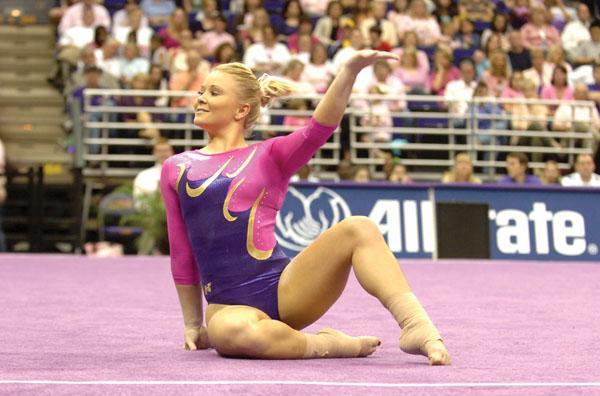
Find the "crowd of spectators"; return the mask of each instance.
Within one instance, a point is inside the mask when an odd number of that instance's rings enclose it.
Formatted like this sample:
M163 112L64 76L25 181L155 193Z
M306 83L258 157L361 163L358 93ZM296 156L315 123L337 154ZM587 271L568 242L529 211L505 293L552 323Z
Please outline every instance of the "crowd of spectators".
M413 109L402 96L407 94L434 95L444 99L432 102L456 117L452 126L462 128L469 114L499 115L498 119L480 119L478 129L511 129L521 131L570 131L600 133L600 7L597 1L535 0L339 0L327 1L317 0L140 0L62 0L51 13L57 22L58 45L57 58L69 67L70 73L64 77L65 96L82 102L82 89L87 87L151 89L156 90L198 90L209 70L222 63L241 60L259 75L263 73L282 76L298 83L304 93L323 93L346 59L359 49L368 48L395 52L399 57L399 62L380 62L360 73L354 87L356 93L395 94L399 100L371 102L371 114L360 119L361 124L381 131L364 139L372 141L391 141L394 137L385 130L395 123L389 113ZM476 138L480 144L521 146L536 145L560 149L568 145L566 139L513 137L501 139L482 134ZM117 100L119 105L190 107L190 98L131 98ZM560 107L526 103L501 106L490 102L469 106L467 100L474 98L559 99ZM472 176L465 176L465 156L460 156L443 181L479 181ZM410 181L405 168L394 158L389 158L385 174L404 182ZM282 123L288 126L302 126L307 117L285 117ZM355 180L369 180L368 169L354 168L351 173ZM293 109L311 109L311 101L291 101L286 105ZM593 100L597 108L575 106L573 100ZM558 155L529 158L535 161L565 161ZM121 120L153 120L146 114L132 114ZM506 164L523 159L508 156ZM158 137L150 132L147 137Z

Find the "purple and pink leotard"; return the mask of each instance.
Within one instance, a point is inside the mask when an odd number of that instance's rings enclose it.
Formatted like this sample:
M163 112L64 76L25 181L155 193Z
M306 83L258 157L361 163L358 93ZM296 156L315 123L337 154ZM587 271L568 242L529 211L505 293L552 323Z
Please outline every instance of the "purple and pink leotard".
M278 246L275 236L275 218L283 203L291 176L306 163L333 133L335 126L325 126L311 119L308 125L286 136L273 138L250 146L216 154L204 154L194 150L172 156L163 164L160 185L166 207L172 272L175 284L188 285L201 283L208 303L251 306L262 310L273 319L279 319L277 289L280 275L290 260Z

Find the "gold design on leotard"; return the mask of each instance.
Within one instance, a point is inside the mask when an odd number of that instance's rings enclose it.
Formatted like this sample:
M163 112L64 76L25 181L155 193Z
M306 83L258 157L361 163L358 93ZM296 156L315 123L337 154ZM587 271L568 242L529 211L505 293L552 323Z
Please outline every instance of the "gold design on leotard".
M184 173L186 169L186 165L182 163L178 164L177 165L180 171L176 182L176 188L178 192L179 190L179 184Z
M193 198L197 197L204 193L204 192L218 177L222 173L233 157L231 157L209 178L204 181L200 187L194 188L190 187L189 183L186 183L186 191L188 195Z
M248 223L247 234L247 250L250 255L254 258L258 260L265 260L272 256L273 249L267 250L261 250L255 247L253 240L253 230L256 213L259 204L265 193L265 188L263 188L257 199L255 201L251 209L250 215Z
M206 295L211 293L212 291L212 282L208 282L204 287L204 294Z
M228 173L225 175L229 178L234 178L240 174L250 162L252 159L257 149L256 147L255 147L247 158L241 165L238 170L237 170L233 173Z
M223 214L225 218L226 219L230 222L236 221L237 217L232 217L228 209L229 204L232 197L237 188L244 182L245 178L241 178L233 187L228 193L225 199L223 207Z

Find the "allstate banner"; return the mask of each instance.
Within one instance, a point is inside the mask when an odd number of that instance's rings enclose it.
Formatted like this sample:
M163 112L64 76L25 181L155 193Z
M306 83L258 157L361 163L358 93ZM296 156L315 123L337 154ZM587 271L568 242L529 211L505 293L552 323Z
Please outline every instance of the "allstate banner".
M294 256L312 242L325 230L351 215L367 216L377 224L394 254L400 258L432 258L435 247L435 233L432 197L437 202L468 202L487 203L489 207L490 247L492 259L584 260L599 261L600 223L600 190L552 188L522 188L491 186L422 185L403 186L373 183L363 185L336 183L308 184L303 183L290 186L286 199L276 221L276 234L279 243L289 256Z

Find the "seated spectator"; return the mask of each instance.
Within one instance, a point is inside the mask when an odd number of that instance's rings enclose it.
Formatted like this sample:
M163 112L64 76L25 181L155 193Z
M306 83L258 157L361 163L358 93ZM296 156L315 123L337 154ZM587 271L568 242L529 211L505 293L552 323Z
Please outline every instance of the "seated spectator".
M490 37L483 50L475 50L472 58L475 62L477 79L479 78L491 67L490 60L491 54L497 51L502 51L500 38L496 34Z
M294 175L290 178L290 182L303 182L318 183L320 179L312 172L312 168L310 164L306 164Z
M162 69L161 65L154 64L150 66L149 76L148 89L157 91L166 92L168 91L168 79L166 78L166 74ZM154 105L158 107L167 106L169 102L169 96L160 96L156 98Z
M518 70L521 71L531 68L532 66L531 58L529 50L525 48L523 44L522 37L519 31L513 29L508 35L510 46L510 50L508 51L508 55L510 60L511 68L516 71Z
M346 47L339 49L335 54L333 58L332 65L333 68L336 73L340 70L341 66L345 64L355 52L364 48L364 40L363 36L361 32L358 28L354 28L350 35L350 45Z
M589 29L592 21L591 15L587 6L587 5L580 3L577 8L577 18L567 23L561 35L561 40L562 46L569 55L583 42L590 41L591 37Z
M408 93L420 94L429 93L430 89L429 84L428 70L419 64L417 49L413 47L406 47L401 55L399 65L394 69L393 74L400 79L406 88Z
M142 0L140 6L145 16L147 16L149 23L151 27L158 28L164 26L168 24L170 19L176 8L175 2L171 0ZM186 19L187 22L187 16Z
M216 0L203 0L201 4L200 10L196 12L189 28L198 35L202 32L208 32L214 30L216 27L217 20L220 16L218 4Z
M179 71L187 69L187 60L186 60L188 52L192 50L196 50L200 52L201 55L204 52L202 48L198 45L198 41L194 40L192 32L189 30L184 30L180 36L180 46L169 49L169 57L170 61L169 70L170 74L173 74Z
M234 37L226 31L227 21L224 16L220 15L215 18L214 29L210 31L203 33L199 41L201 46L205 51L205 56L211 57L215 55L215 51L220 45L224 43L228 43L235 47L236 43Z
M121 121L128 123L133 122L139 122L147 124L141 130L125 129L119 131L119 137L135 138L140 137L148 139L154 139L159 137L159 132L151 123L161 121L161 114L151 113L144 111L137 111L133 113L121 113ZM129 107L154 107L156 102L156 97L152 96L140 96L125 95L119 97L118 106ZM138 90L147 90L149 87L149 78L147 74L143 73L138 73L131 80L131 89Z
M590 100L596 101L596 107L600 112L600 62L597 62L593 68L593 83L588 84L589 96Z
M123 56L119 58L120 64L120 72L119 72L121 84L125 87L129 87L130 82L133 77L141 73L145 74L149 72L150 64L148 60L140 56L139 50L136 44L132 43L129 43L124 46Z
M569 75L573 72L571 65L566 61L565 56L564 50L559 46L551 46L548 51L546 59L550 62L553 67L560 66L564 67L567 71L567 75Z
M259 75L263 73L278 74L286 63L291 59L290 53L285 45L276 41L276 35L273 27L269 25L263 28L263 41L250 45L247 49L244 55L243 63L250 67L253 71Z
M554 115L554 119L552 129L556 131L573 131L586 133L591 132L595 135L597 140L600 136L600 117L596 106L587 106L579 104L566 103L562 103L557 109ZM580 83L575 86L574 93L574 101L589 101L589 92L587 87L584 83Z
M179 47L181 44L182 36L183 32L189 31L188 21L187 16L182 8L178 8L173 11L168 20L168 25L160 29L159 34L162 38L163 46L169 49Z
M460 29L456 37L460 44L460 48L474 50L480 48L480 39L479 34L475 32L473 22L467 19L465 19L460 22Z
M512 28L518 30L528 22L530 14L530 0L511 0L506 2L509 7L509 18Z
M565 4L564 0L544 0L540 2L543 3L542 4L548 12L549 23L550 23L560 32L562 32L568 22L572 20L577 19L577 11L573 8Z
M116 78L120 80L121 63L120 65L119 54L120 46L119 42L115 39L112 38L107 40L103 47L95 50L96 65L100 68L105 72L110 74Z
M525 80L522 71L516 71L511 74L508 86L504 88L500 96L503 99L520 99L525 98L524 90L524 86ZM512 111L513 103L505 103L503 106L505 111L509 113Z
M459 14L457 2L450 0L435 0L435 9L433 14L441 27L449 23L453 25L457 28L459 23Z
M453 65L452 54L449 50L441 47L438 47L434 55L434 67L429 76L429 86L432 94L443 96L449 82L459 79L461 74L459 69Z
M369 169L367 166L366 166L359 165L354 167L353 175L352 176L352 180L357 183L367 183L371 181L371 177Z
M100 25L101 26L96 26L94 33L94 37L93 44L95 48L99 48L103 47L107 40L111 37L108 33L107 29L104 26Z
M392 7L387 13L387 18L393 25L400 41L404 40L404 34L407 32L406 27L410 20L408 15L410 0L393 0L392 3ZM370 16L366 16L365 19L366 19Z
M254 10L251 16L250 23L238 27L243 44L244 49L246 49L253 44L263 42L263 32L265 27L270 26L270 21L268 12L262 7Z
M288 80L295 88L295 92L302 94L315 94L316 91L313 85L308 82L303 80L303 78L305 67L304 63L297 59L291 59L287 64L283 70L283 78Z
M313 28L311 20L307 18L303 18L300 20L300 24L297 31L289 36L287 39L288 47L291 53L296 54L300 51L299 46L299 37L306 35L310 37L310 47L319 43L319 39L313 34Z
M508 16L500 12L496 12L492 20L491 26L483 31L480 42L482 47L486 46L487 42L491 36L498 36L500 40L502 50L506 52L510 51L510 44L508 36L509 32Z
M475 69L473 61L469 58L464 58L460 64L460 79L449 82L444 93L444 98L449 112L456 116L457 126L460 127L464 127L465 123L465 116L467 115L468 105L467 101L472 98L477 82L475 79Z
M353 180L354 171L354 167L349 159L344 159L339 162L339 163L337 167L337 172L338 180L343 181Z
M325 93L335 74L333 66L327 57L327 51L324 45L318 44L313 47L309 62L304 69L302 80L311 84L317 93Z
M430 65L428 56L426 52L418 49L418 45L419 41L417 36L414 31L406 31L404 35L402 42L402 46L393 49L392 52L398 55L400 59L405 48L417 48L417 56L419 67L420 68L426 69L428 74L430 71Z
M481 145L491 145L496 146L499 142L499 137L485 133L486 131L493 130L506 130L508 126L506 121L503 117L504 113L501 106L493 100L490 100L492 95L487 85L484 81L480 81L475 88L473 95L473 99L479 99L479 101L473 102L469 107L469 114L476 119L475 136L476 142ZM483 155L486 161L491 159L490 152L484 152Z
M115 26L113 30L115 38L123 45L130 41L130 38L133 34L134 42L138 47L142 56L148 57L150 52L150 42L154 32L151 28L142 25L143 15L139 8L133 8L128 14L128 26Z
M213 68L221 64L235 62L240 62L241 60L239 54L234 46L230 43L226 42L218 46L215 50L213 62L212 66Z
M64 34L68 29L77 26L84 26L85 24L83 20L84 16L84 12L89 13L93 16L93 22L88 25L95 26L104 26L108 29L110 29L111 23L110 15L105 7L97 3L96 0L83 0L72 5L66 9L61 19L58 27L58 31L60 35Z
M357 77L353 90L360 94L367 94L375 88L379 91L384 91L381 93L398 99L390 101L384 101L391 111L398 111L406 108L406 103L404 99L406 91L404 86L401 80L392 74L391 64L384 60L381 60L374 63L372 67L368 67L362 70ZM368 103L362 100L356 100L354 105L365 110L369 107Z
M558 30L553 26L548 23L547 14L547 10L542 6L531 7L530 22L526 23L521 29L521 33L523 37L524 46L529 49L538 48L544 50L553 45L560 45L560 36Z
M83 70L84 81L83 85L77 87L72 91L70 96L67 100L69 109L69 114L73 114L73 106L76 101L79 106L81 117L86 119L90 122L97 122L102 121L102 113L87 110L85 101L84 92L85 89L100 89L105 87L100 85L100 80L103 70L94 65L89 65ZM89 105L95 106L99 106L106 102L101 96L97 95L89 97ZM87 128L89 138L101 138L101 129L97 128ZM89 144L89 154L100 154L100 145L96 144ZM110 103L110 99L108 99L109 104Z
M567 69L561 65L555 67L552 77L551 84L542 87L540 94L540 99L553 100L559 100L572 101L574 98L573 88L568 86L568 80ZM552 115L558 106L555 105L550 105L549 108Z
M462 43L458 35L458 30L454 22L446 22L441 25L441 35L438 41L438 46L442 46L449 49L453 51L461 47Z
M64 30L58 41L58 50L62 53L67 50L73 49L78 50L94 42L95 31L96 25L95 26L94 12L92 7L88 8L84 7L80 9L82 12L81 23L70 27ZM59 54L59 59L65 55Z
M279 33L286 37L298 31L301 21L304 16L303 10L299 0L290 0L286 2L285 7L283 11L284 23L282 27L282 31Z
M388 42L382 39L382 31L379 26L375 25L370 27L369 32L369 41L371 44L371 48L375 50L382 51L388 51L388 52L392 50L392 45Z
M600 187L600 175L594 173L596 168L592 155L588 154L578 154L574 166L575 172L567 175L562 178L561 181L562 186L569 187Z
M454 164L448 171L443 174L441 182L444 183L469 183L480 184L482 183L481 179L473 175L473 163L470 157L467 153L458 153L454 159Z
M384 170L386 177L386 181L390 182L402 184L410 184L414 182L409 175L405 165L400 162L397 158L392 158L385 162L384 166Z
M390 20L386 19L387 5L387 1L376 0L370 3L371 11L370 17L362 21L359 26L365 40L365 44L373 48L377 48L380 46L372 41L371 32L371 27L378 27L379 38L382 42L386 43L392 47L398 46L398 35L394 25Z
M149 60L154 64L158 64L162 66L163 71L169 72L171 61L170 54L168 50L162 44L162 38L157 34L153 34L150 41L149 56Z
M5 174L6 170L5 149L2 141L0 138L0 253L7 251L6 241L4 233L2 229L2 208L7 198L6 181L7 179Z
M512 129L516 131L546 131L550 128L547 127L549 112L549 108L547 105L534 102L539 99L535 85L532 81L526 80L523 84L523 89L527 102L518 103L511 105L511 119ZM510 136L510 146L546 146L560 149L561 146L557 139L532 136ZM542 153L532 153L532 160L538 162L542 160Z
M415 31L419 40L419 46L428 47L436 45L441 35L440 27L434 17L429 12L424 0L412 0L410 6L408 15L409 17L408 22L401 30L397 30L401 36L407 31Z
M325 14L326 10L328 11L328 2L323 1L319 0L300 0L303 10L310 16L321 16Z
M126 0L123 8L115 12L113 16L113 34L116 34L116 30L120 28L131 28L131 15L133 12L140 11L141 15L141 19L138 27L149 27L148 18L144 15L142 10L139 5L140 0Z
M138 173L134 179L133 184L133 194L134 200L138 200L144 195L152 194L159 191L159 182L163 163L171 156L174 154L174 150L168 140L163 138L159 138L154 142L152 153L156 163L150 168L145 169Z
M498 98L508 86L510 73L509 68L508 56L502 50L497 50L490 54L490 68L482 74L481 80L485 82L491 95Z
M541 171L539 175L542 184L547 185L561 185L561 173L558 164L555 160L549 160L545 162L544 168Z
M67 96L70 96L73 90L85 84L84 71L87 66L96 66L96 59L94 53L94 49L90 44L81 50L76 70L69 74L69 78L66 83L64 91ZM109 89L119 89L120 87L119 82L117 78L108 73L101 73L99 84L102 87Z
M310 118L309 116L305 115L290 114L285 116L283 121L283 125L289 127L301 127L306 126ZM287 104L287 109L290 110L299 112L308 110L308 106L307 101L303 99L296 98L294 99L290 99Z
M572 62L578 65L587 64L591 64L599 59L600 59L600 21L598 20L592 23L590 27L590 40L583 40L574 48L570 51Z
M507 175L503 176L499 179L498 184L507 185L541 185L541 180L536 176L531 175L527 173L528 165L528 158L526 154L521 152L512 152L507 155L506 160L506 167Z
M340 2L335 0L331 0L327 5L326 15L319 18L314 29L314 34L322 44L328 47L338 47L341 42L339 34L343 21L348 18L343 16L343 9Z
M199 91L208 71L205 65L201 62L202 58L197 50L190 50L187 55L187 70L180 71L172 75L170 80L169 87L171 91ZM186 97L171 97L171 107L191 107L193 102L193 97L184 96Z
M480 0L458 0L459 8L459 14L462 19L466 19L474 22L476 21L491 22L494 15L494 4L492 1Z
M536 89L542 86L546 86L551 83L554 67L550 62L546 62L544 51L538 48L530 50L532 67L524 71L524 76L526 80L530 80L534 82Z

